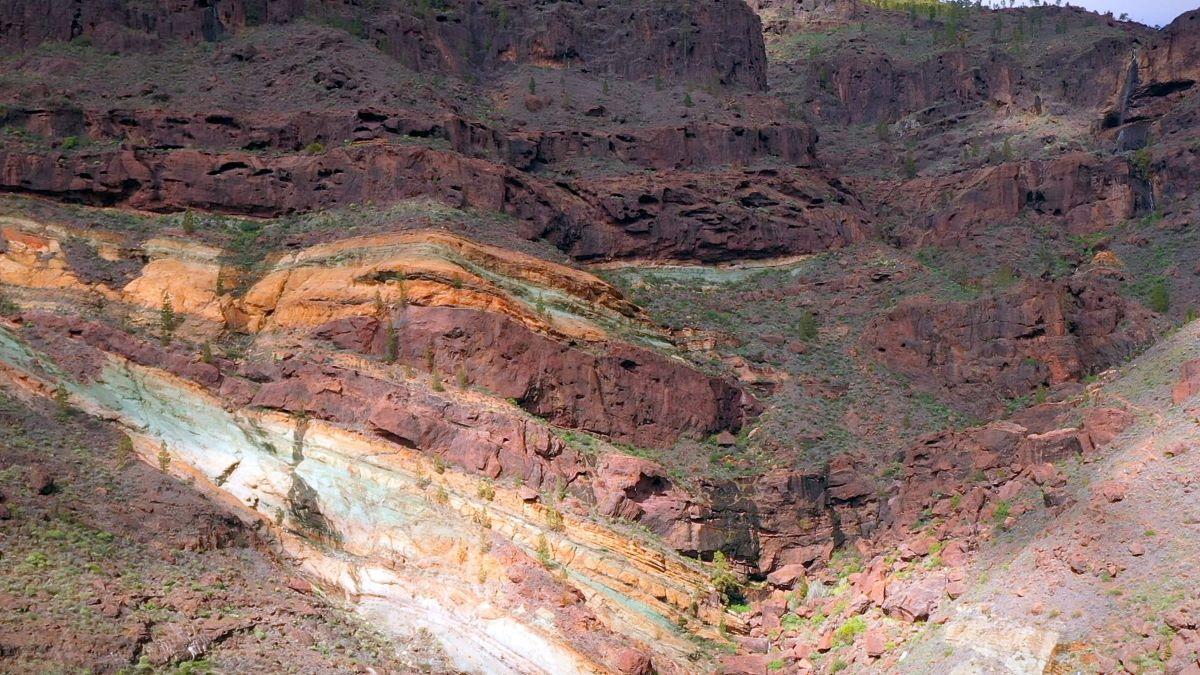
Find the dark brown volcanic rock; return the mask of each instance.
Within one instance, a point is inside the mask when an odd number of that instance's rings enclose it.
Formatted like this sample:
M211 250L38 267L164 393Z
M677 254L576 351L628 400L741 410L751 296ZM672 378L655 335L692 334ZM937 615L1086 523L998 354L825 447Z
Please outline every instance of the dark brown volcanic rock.
M46 41L65 41L83 37L101 49L117 52L145 50L159 47L164 40L205 41L211 42L245 27L249 18L255 23L266 21L280 22L291 19L303 13L303 0L215 0L211 2L192 2L185 0L155 0L144 3L131 3L124 0L90 0L86 2L42 2L38 0L11 0L0 5L0 44L11 50L28 48Z
M631 79L681 80L762 89L766 87L766 58L759 18L739 0L717 0L700 3L679 0L651 3L586 0L572 3L506 0L488 5L470 0L450 0L443 9L421 15L404 3L393 3L389 9L364 16L366 34L381 49L415 71L439 70L461 74L513 62L556 67L574 66L590 72Z
M813 66L817 68L832 67L829 77L843 107L845 121L854 124L899 118L905 114L934 106L947 107L989 102L1003 105L1012 103L1016 97L1015 86L1020 77L1019 68L1009 55L1002 53L991 54L978 60L960 50L937 55L929 61L913 66L896 62L886 53L866 53L858 57Z
M1099 271L1062 282L1029 281L1013 291L970 302L935 302L925 297L908 300L867 328L861 341L886 365L913 378L918 385L927 389L943 387L974 408L983 411L999 403L988 398L989 391L1011 396L1024 395L1039 386L1068 382L1130 356L1140 346L1148 343L1156 336L1154 315L1139 304L1126 300L1118 292L1118 281Z
M0 189L47 195L97 205L120 205L155 211L175 211L187 208L261 216L271 216L365 202L383 203L427 194L455 206L507 213L519 219L520 234L530 239L544 237L579 259L653 257L715 261L817 252L863 240L869 234L857 201L834 180L814 169L731 171L715 174L661 174L584 180L575 184L555 183L485 160L412 145L371 144L336 148L322 154L275 157L243 152L211 153L187 149L168 151L123 150L69 155L0 151Z
M291 21L311 11L314 15L347 26L410 69L466 75L513 63L558 67L579 67L595 73L631 79L659 79L762 89L766 87L766 56L758 16L739 0L714 0L702 3L675 0L659 3L584 1L575 3L457 0L440 3L439 9L421 9L397 0L364 8L349 0L333 0L308 6L301 0L221 0L199 3L176 0L159 0L130 7L122 0L106 0L71 4L15 0L0 7L0 44L12 50L28 48L46 41L65 41L83 37L102 49L115 52L141 51L160 48L165 40L214 41L252 24Z
M868 239L871 233L858 200L834 178L819 172L791 170L762 169L703 174L662 172L652 175L580 180L576 192L602 212L605 226L560 233L550 239L581 260L674 258L710 262L739 258L758 258L809 253L839 248Z
M469 384L481 386L500 397L515 399L521 407L560 426L599 433L642 446L667 447L685 432L706 436L727 429L737 430L760 409L755 400L729 381L705 375L684 364L630 345L616 342L597 354L554 340L500 314L460 308L410 306L400 311L396 321L399 348L398 361L426 369L428 356L432 355L435 368L448 380L464 376ZM383 354L385 335L374 318L360 317L335 321L317 330L317 335L327 337L342 347Z
M634 128L617 131L594 131L583 129L531 131L505 131L449 113L432 117L428 112L408 109L385 110L374 108L309 111L301 113L234 113L220 109L203 112L151 109L84 110L77 108L37 109L15 107L0 110L0 124L57 142L70 136L100 142L121 142L135 137L138 146L148 150L199 149L210 151L255 151L300 152L316 143L329 148L351 142L401 142L446 141L454 151L473 157L492 159L525 171L579 158L614 161L651 169L681 169L748 162L769 158L798 166L815 167L817 135L812 126L800 123L742 126L723 123L697 122L657 128Z
M1190 88L1200 82L1200 8L1183 14L1162 30L1160 38L1146 48L1141 55L1140 81L1150 86L1182 88Z

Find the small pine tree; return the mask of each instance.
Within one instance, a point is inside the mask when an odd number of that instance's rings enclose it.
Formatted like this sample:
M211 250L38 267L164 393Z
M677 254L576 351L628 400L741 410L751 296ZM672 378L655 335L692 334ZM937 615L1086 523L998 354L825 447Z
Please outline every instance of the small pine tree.
M530 76L528 83L528 91L530 95L536 95L536 82L533 76Z
M1165 314L1170 310L1170 293L1165 279L1158 278L1151 286L1147 294L1147 303L1150 308L1156 312Z
M202 344L200 357L202 362L210 365L214 359L211 343L207 341Z
M160 338L163 345L167 345L171 342L174 332L179 324L179 319L174 310L170 295L165 292L163 292L159 318Z
M905 157L903 172L905 178L910 179L917 177L918 171L916 161L914 157L910 154Z
M818 337L819 327L816 315L812 311L806 310L801 313L797 323L797 334L800 339L806 342L812 341Z
M604 96L608 96L610 92L610 87L609 82L606 78L602 83L602 93Z
M553 562L553 555L548 542L544 534L539 534L536 546L536 554L539 561L544 567L549 567Z
M162 443L157 454L157 459L160 470L164 473L168 471L171 461L171 457L166 447L165 443Z
M547 308L543 297L540 293L535 300L535 310L538 314L543 315L547 315Z
M183 215L181 225L182 231L189 236L195 232L195 215L188 209Z
M390 320L386 325L385 346L384 360L387 364L396 362L398 355L399 341L398 332Z
M732 570L727 557L723 552L718 550L714 553L712 574L710 580L714 588L727 600L732 600L740 595L742 584Z
M60 381L54 391L54 400L56 407L56 418L60 421L64 421L70 417L72 413L72 408L70 403L69 392L65 386Z
M117 447L116 452L117 468L124 468L132 460L134 449L132 439L126 434L121 434Z
M689 92L685 94L683 102L684 106L689 108L694 106L694 102Z

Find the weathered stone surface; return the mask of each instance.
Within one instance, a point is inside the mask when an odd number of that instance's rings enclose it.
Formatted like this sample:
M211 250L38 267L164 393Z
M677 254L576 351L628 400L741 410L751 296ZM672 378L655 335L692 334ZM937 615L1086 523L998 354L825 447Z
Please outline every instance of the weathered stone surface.
M925 619L934 611L945 596L946 580L944 576L932 575L911 584L888 597L883 606L884 612L893 617L906 622L912 622Z
M1070 228L1086 231L1098 222L1119 222L1134 215L1144 205L1144 187L1133 174L1128 162L1116 159L1099 160L1090 154L1076 153L1050 160L1006 163L933 178L919 178L908 182L904 193L912 202L906 206L914 218L895 234L899 244L914 247L936 245L968 246L984 227L994 223L1010 221L1025 213L1032 217L1045 216L1060 218Z
M1172 386L1172 399L1174 403L1180 404L1200 392L1200 360L1194 360L1183 363L1180 368L1180 379Z
M759 408L755 401L731 382L702 374L684 364L667 359L652 352L617 342L598 355L543 336L502 315L469 309L410 306L402 311L395 330L399 340L398 361L426 369L431 354L434 367L447 377L462 375L472 384L484 387L501 397L515 399L522 407L559 425L610 435L643 446L667 446L685 431L707 435L726 429L738 430ZM382 355L386 336L374 319L334 321L316 332L342 344L371 335L360 347Z
M1155 337L1151 312L1118 294L1118 281L1096 273L1061 283L1029 282L1014 291L968 303L936 303L928 299L911 299L866 329L862 340L882 362L930 388L944 387L974 408L996 393L1008 397L1026 394L1039 386L1063 384L1115 362Z
M743 3L727 0L697 5L676 0L662 5L614 4L594 0L566 5L550 3L504 3L503 10L478 11L466 0L450 0L433 12L422 12L408 3L391 2L361 13L353 2L324 2L324 13L342 18L345 25L360 21L377 46L411 69L467 75L515 62L562 67L569 64L632 79L663 78L763 89L766 84L766 56L758 17ZM48 11L36 2L21 0L6 4L0 18L0 43L11 49L27 48L49 40L65 41L83 36L103 49L119 52L159 49L165 40L215 41L255 22L285 22L303 15L306 5L298 0L272 0L251 3L241 0L198 5L162 0L129 11L117 0L89 3L76 13L63 4Z

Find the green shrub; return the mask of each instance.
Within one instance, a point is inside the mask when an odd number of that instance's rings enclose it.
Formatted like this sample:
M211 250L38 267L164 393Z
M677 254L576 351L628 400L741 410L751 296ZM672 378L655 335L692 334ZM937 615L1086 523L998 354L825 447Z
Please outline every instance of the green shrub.
M64 421L70 417L73 411L70 402L69 393L66 387L60 382L56 387L54 391L54 400L56 407L56 418L61 421Z
M549 567L553 562L553 555L547 540L544 534L539 534L536 546L536 554L539 561L544 567Z
M477 489L477 496L488 501L494 500L495 496L495 486L489 481L483 481Z
M836 645L843 646L853 644L856 638L861 634L866 631L867 626L865 620L862 616L853 616L834 631L834 641Z
M562 513L556 508L552 506L547 506L545 512L545 517L548 529L556 532L564 530L564 521Z
M1152 173L1153 154L1148 147L1139 149L1132 154L1130 162L1136 176L1145 180L1150 180Z
M305 147L305 152L310 155L314 155L321 154L325 152L325 147L322 143L318 142L312 142Z
M1165 313L1169 311L1170 307L1170 293L1165 279L1160 277L1151 284L1146 294L1147 305L1154 311L1160 313Z
M165 443L161 444L157 455L157 459L160 470L165 473L169 468L171 461L171 457L166 447Z
M1009 516L1011 512L1011 504L1007 501L1000 501L997 505L992 519L998 524L1003 523Z
M718 550L714 555L712 572L710 578L713 587L729 602L741 598L742 583L734 573L724 552Z
M796 328L798 337L805 342L810 342L818 337L819 329L819 325L817 317L814 312L805 309L798 318Z

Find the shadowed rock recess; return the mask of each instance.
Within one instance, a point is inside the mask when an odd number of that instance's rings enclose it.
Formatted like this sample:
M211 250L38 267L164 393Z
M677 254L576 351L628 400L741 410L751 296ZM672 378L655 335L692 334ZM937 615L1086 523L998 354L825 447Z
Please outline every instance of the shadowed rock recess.
M1068 6L986 7L964 2L865 0L361 0L14 0L0 4L0 572L0 672L181 672L780 673L1200 673L1200 596L1189 561L1200 555L1193 502L1200 438L1200 9L1158 29Z

